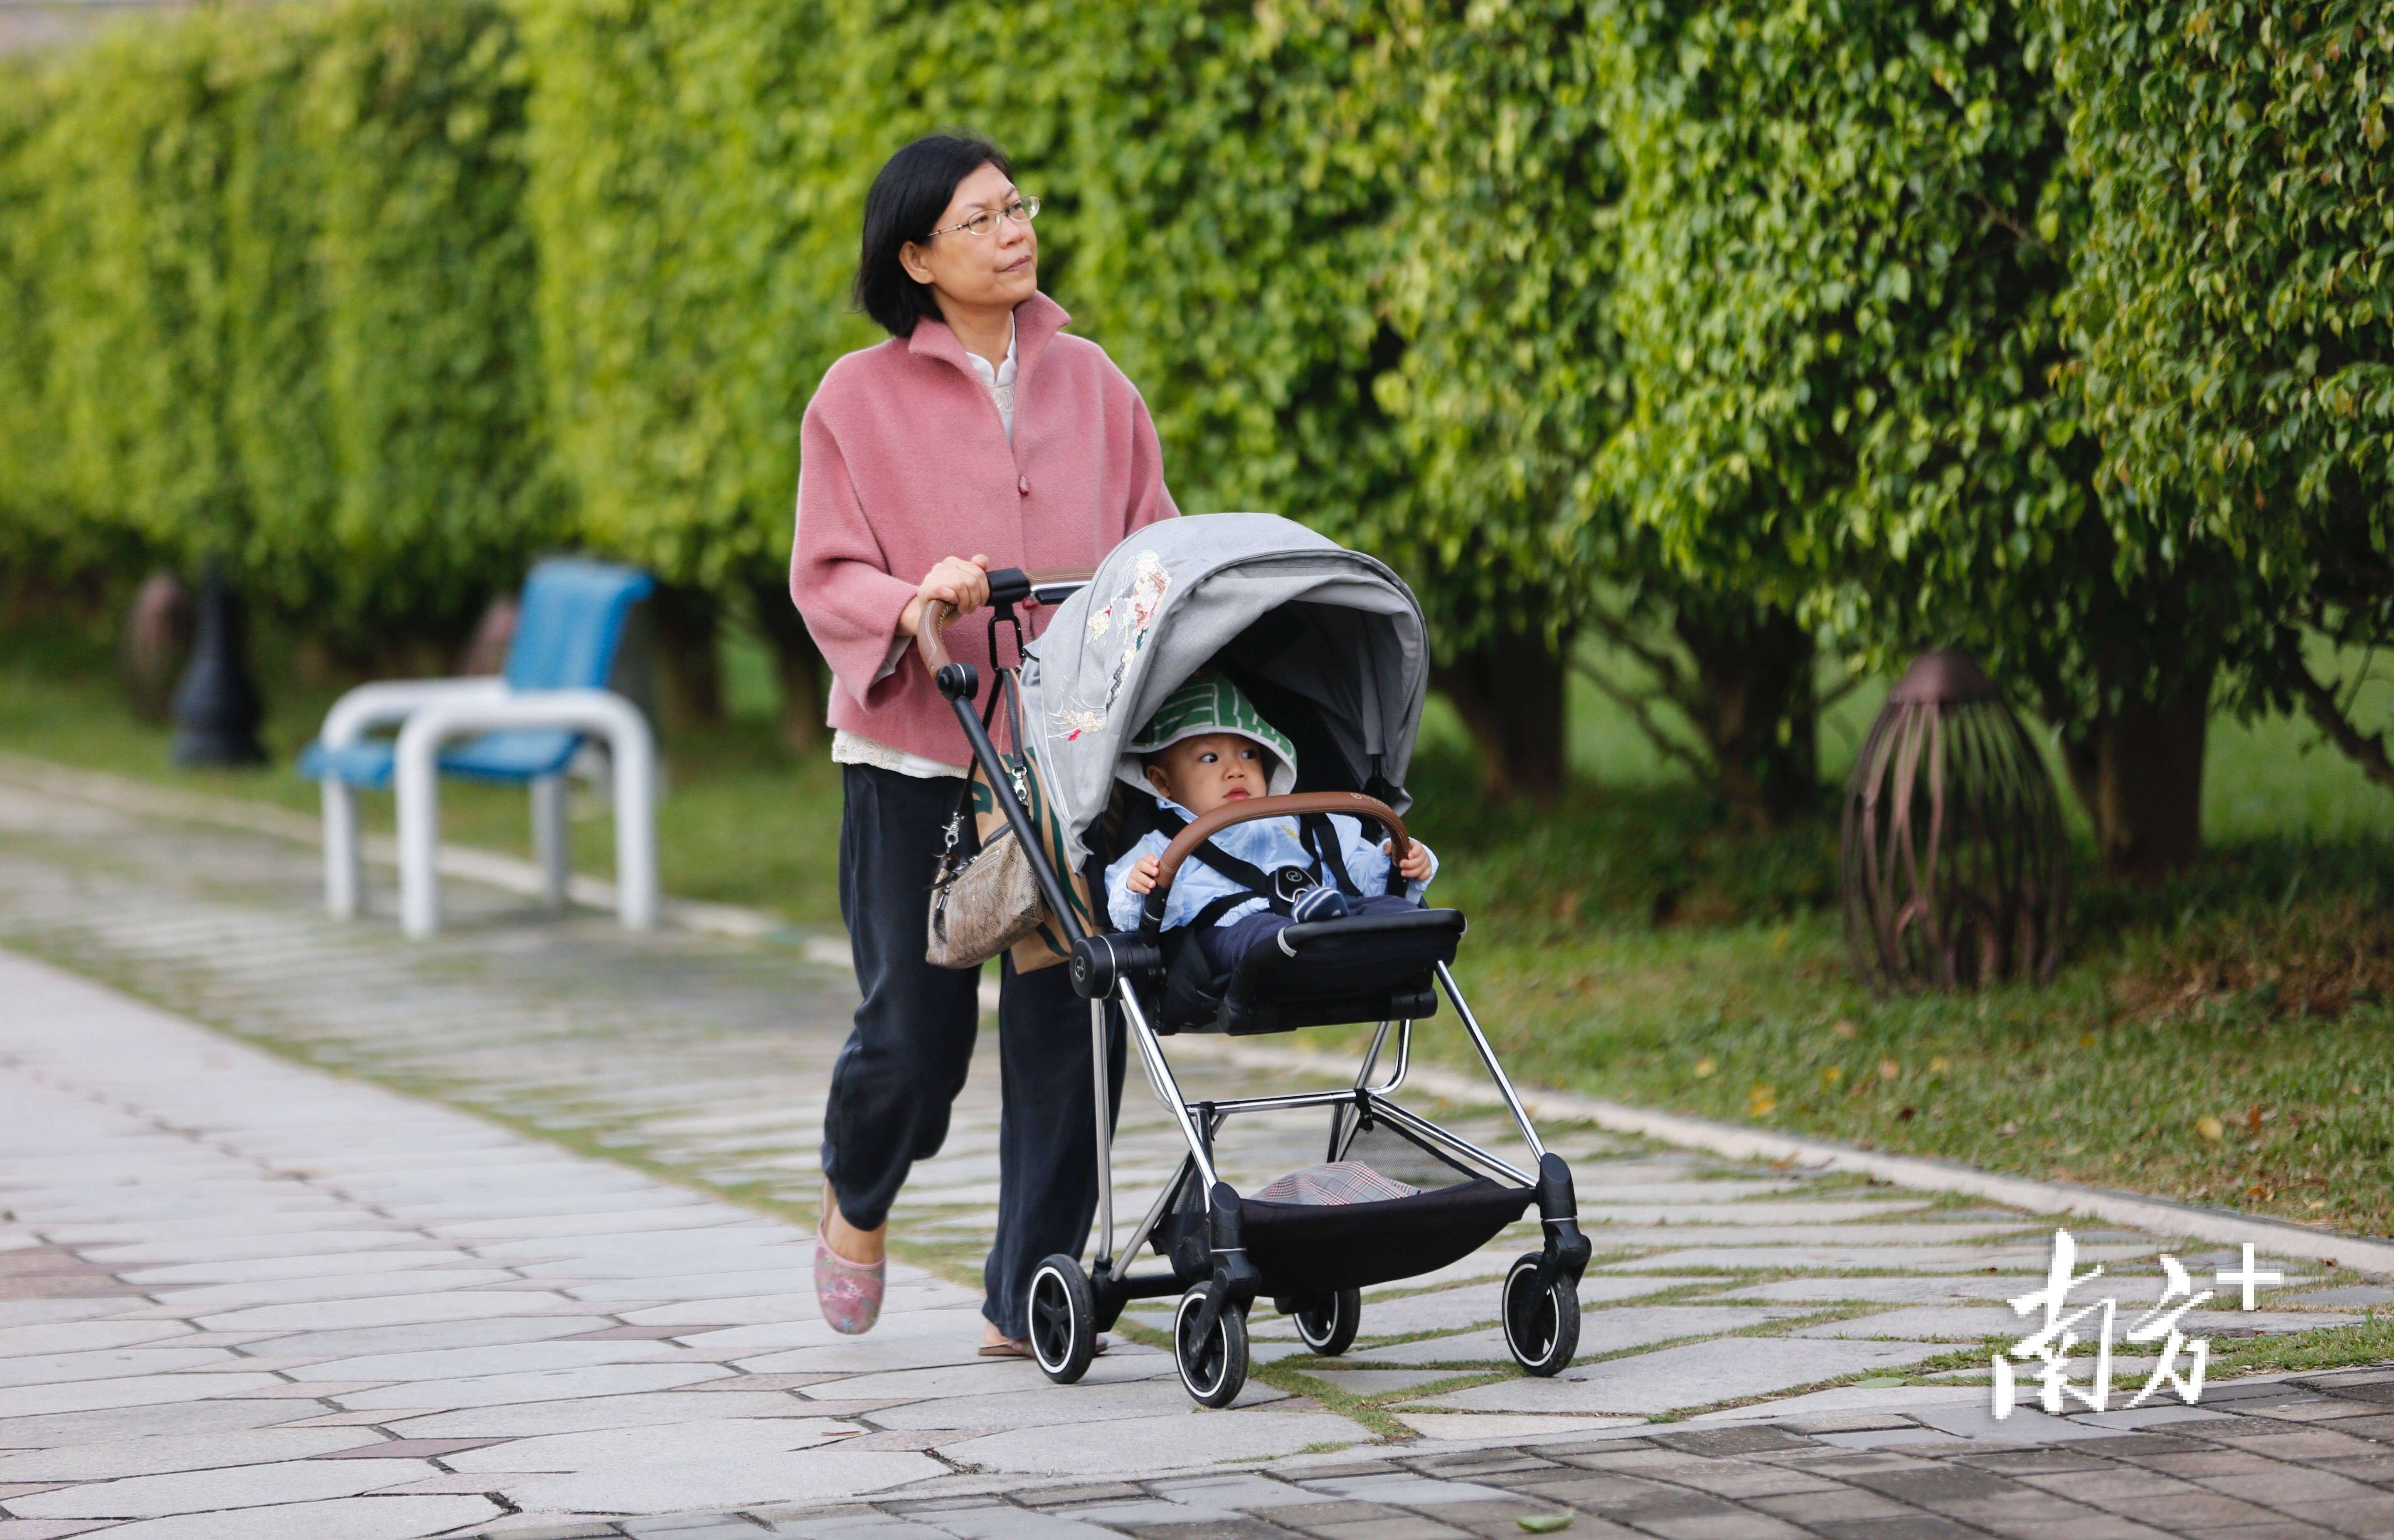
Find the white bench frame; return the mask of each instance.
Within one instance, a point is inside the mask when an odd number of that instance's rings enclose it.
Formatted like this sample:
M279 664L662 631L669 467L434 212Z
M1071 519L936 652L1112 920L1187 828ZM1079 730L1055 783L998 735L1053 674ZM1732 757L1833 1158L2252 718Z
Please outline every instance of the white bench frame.
M616 827L618 914L625 929L649 930L656 926L659 907L654 827L656 773L654 738L640 710L622 695L596 689L513 691L502 678L377 682L349 691L328 714L320 738L330 752L350 747L375 728L401 725L393 766L398 815L402 929L413 939L426 939L439 930L439 756L441 745L454 738L506 730L563 729L601 737L610 747ZM322 783L327 912L336 918L354 918L364 910L356 789L329 772ZM552 908L565 905L570 873L565 774L562 770L530 781L535 856L544 876L544 896Z

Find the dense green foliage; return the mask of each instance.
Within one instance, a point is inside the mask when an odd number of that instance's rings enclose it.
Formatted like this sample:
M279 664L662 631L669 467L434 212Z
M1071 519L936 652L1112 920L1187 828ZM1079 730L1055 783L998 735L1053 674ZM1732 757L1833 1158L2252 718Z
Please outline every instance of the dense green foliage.
M2052 678L2078 663L2085 586L2106 577L2081 528L2093 521L2090 448L2079 441L2072 401L2050 377L2068 356L2055 303L2070 276L2059 244L2072 216L2060 114L2033 7L1998 0L1779 7L1736 1L1694 7L1653 2L1616 11L1616 129L1632 176L1623 213L1622 318L1636 377L1636 420L1612 447L1619 477L1690 569L1733 572L1885 660L1940 638L1966 640L1999 667ZM2049 705L2092 704L2091 691L2053 690Z
M2394 106L2394 25L2384 7L2343 1L2269 6L2188 1L2134 7L2065 0L2059 76L2072 104L2072 160L2088 191L2089 218L2072 254L2072 315L2084 332L2084 395L2124 548L2138 553L2216 543L2231 549L2244 586L2235 608L2243 623L2279 628L2251 682L2274 703L2316 694L2291 628L2308 623L2352 642L2394 640L2394 154L2386 142Z
M829 21L822 6L651 5L634 0L534 0L521 8L527 49L541 85L533 113L532 219L541 237L540 309L556 436L585 527L598 544L650 565L671 581L721 584L787 558L797 420L821 372L839 352L873 339L846 311L843 283L862 193L855 177L836 175L836 51L822 46Z
M1385 554L1419 586L1474 734L1536 781L1562 764L1562 665L1573 636L1601 631L1692 724L1677 740L1720 788L1775 815L1810 804L1813 646L1879 666L1931 642L1966 644L2061 731L2100 830L2164 760L2195 758L2216 678L2258 704L2323 692L2298 665L2306 633L2375 639L2394 625L2387 523L2394 412L2385 23L2350 0L2271 7L2084 0L1540 0L1453 7L1414 0L1183 0L769 7L756 0L350 0L309 12L196 12L0 83L0 280L12 302L0 373L0 554L23 566L78 531L236 559L257 593L346 637L450 632L541 543L568 535L657 569L710 636L713 606L736 596L775 615L803 404L830 361L875 335L845 303L863 185L883 155L916 132L962 123L1006 143L1039 194L1046 283L1148 394L1183 507L1273 507Z
M2265 553L2291 537L2188 516L2195 489L2163 473L2098 473L2123 415L2101 355L2088 356L2081 326L2126 327L2151 368L2214 370L2234 355L2194 336L2163 337L2122 298L2081 286L2081 266L2110 266L2178 304L2191 277L2151 263L2145 234L2121 227L2124 204L2184 207L2143 176L2144 199L2121 185L2153 142L2127 130L2134 150L2071 139L2072 102L2057 77L2057 50L2103 58L2107 82L2078 71L2079 127L2121 115L2120 96L2172 102L2182 91L2111 46L2140 32L2118 7L2089 3L2058 13L2034 0L1898 0L1778 7L1739 0L1699 6L1626 0L1613 8L1614 128L1629 173L1618 313L1632 359L1637 409L1607 463L1690 572L1742 574L1867 661L1887 664L1927 643L1966 644L2056 725L2107 857L2127 869L2181 866L2198 846L2203 727L2216 678L2247 686L2301 643ZM2185 438L2171 417L2183 379L2151 396L2157 440ZM2238 305L2268 303L2260 270L2230 285ZM2186 242L2208 240L2213 216L2188 213ZM2333 565L2347 558L2322 539L2302 559ZM2273 272L2297 257L2280 249L2256 265Z
M60 64L38 87L47 112L9 161L27 217L12 225L10 270L34 274L42 295L16 322L29 333L11 384L37 399L50 457L6 496L7 516L35 529L65 508L93 529L122 531L170 560L225 556L260 599L311 619L335 643L456 628L556 526L557 500L547 494L520 146L525 88L506 22L493 9L419 0L358 0L326 11L201 13L172 25L119 33Z

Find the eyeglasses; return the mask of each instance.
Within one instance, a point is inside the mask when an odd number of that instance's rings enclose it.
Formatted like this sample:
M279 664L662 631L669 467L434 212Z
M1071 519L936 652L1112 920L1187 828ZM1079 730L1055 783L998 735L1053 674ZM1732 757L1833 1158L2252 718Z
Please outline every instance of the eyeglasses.
M934 230L925 239L963 230L977 237L986 237L994 230L1001 217L1027 226L1036 217L1042 206L1041 200L1035 196L1020 197L1002 210L983 209L954 226Z

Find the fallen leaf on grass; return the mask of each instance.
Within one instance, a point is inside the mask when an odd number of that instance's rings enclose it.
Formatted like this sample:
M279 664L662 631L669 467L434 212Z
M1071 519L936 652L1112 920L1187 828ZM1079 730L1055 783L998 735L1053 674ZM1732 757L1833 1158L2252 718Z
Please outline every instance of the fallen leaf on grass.
M1877 1068L1880 1078L1886 1081L1893 1081L1902 1073L1901 1064L1895 1059L1884 1058L1879 1062Z
M2217 1141L2223 1139L2225 1130L2224 1124L2216 1116L2206 1115L2196 1120L2196 1130L2207 1140Z
M1775 1088L1769 1086L1756 1086L1749 1091L1747 1109L1750 1116L1758 1117L1768 1116L1774 1111L1776 1103Z
M1694 1073L1698 1079L1708 1078L1717 1072L1717 1066L1716 1060L1711 1056L1704 1056L1699 1060L1694 1068Z
M1518 1516L1517 1521L1520 1528L1528 1533L1544 1533L1559 1532L1569 1526L1572 1521L1572 1516L1560 1514L1542 1514L1536 1515Z

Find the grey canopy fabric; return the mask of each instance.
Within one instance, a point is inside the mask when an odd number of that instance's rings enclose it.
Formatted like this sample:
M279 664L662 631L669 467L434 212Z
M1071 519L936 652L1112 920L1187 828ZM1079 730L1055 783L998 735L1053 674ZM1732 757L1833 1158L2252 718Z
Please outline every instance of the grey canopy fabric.
M1063 827L1067 860L1076 867L1086 859L1085 831L1105 809L1117 780L1151 796L1125 745L1179 684L1209 663L1231 677L1298 750L1300 790L1361 790L1405 810L1403 786L1421 717L1429 665L1425 622L1412 591L1385 565L1284 518L1262 513L1224 513L1167 520L1138 531L1110 553L1090 584L1063 602L1028 653L1022 673L1026 734L1045 789Z

